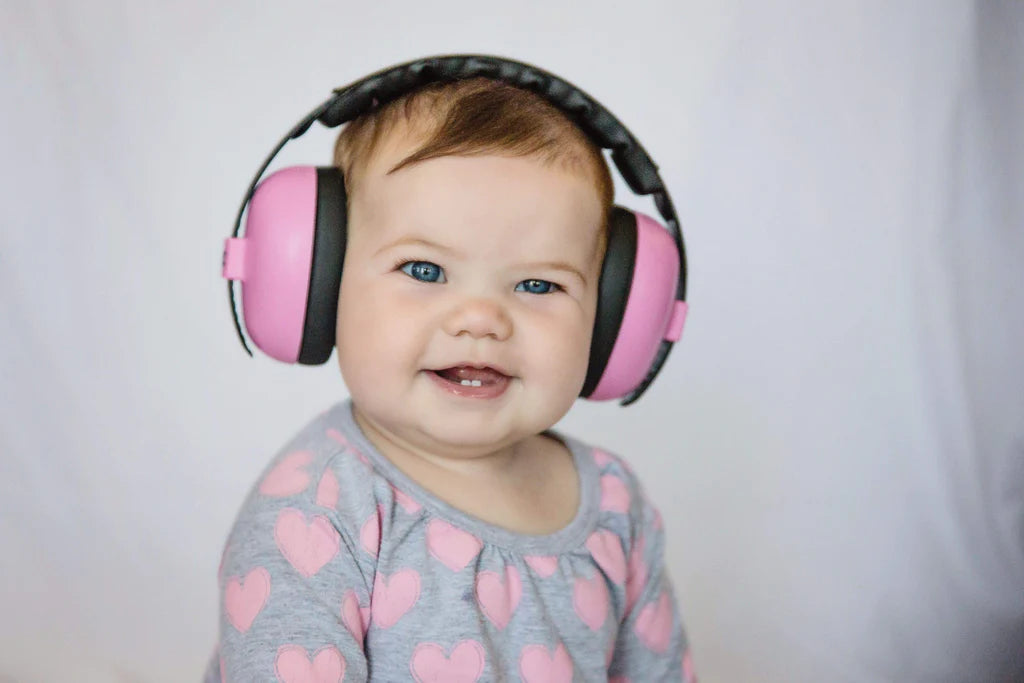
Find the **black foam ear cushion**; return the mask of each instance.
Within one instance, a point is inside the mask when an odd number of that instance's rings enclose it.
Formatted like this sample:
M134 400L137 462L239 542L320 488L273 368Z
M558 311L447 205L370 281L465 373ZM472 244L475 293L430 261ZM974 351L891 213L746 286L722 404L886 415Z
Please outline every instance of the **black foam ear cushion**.
M637 244L637 220L634 212L619 206L613 206L609 216L608 241L598 286L598 299L587 373L580 397L587 398L598 385L606 368L620 330L629 296L635 267Z
M334 347L339 290L347 236L347 199L342 171L334 167L317 167L317 200L310 278L301 345L298 360L300 364L313 365L323 364L329 357Z

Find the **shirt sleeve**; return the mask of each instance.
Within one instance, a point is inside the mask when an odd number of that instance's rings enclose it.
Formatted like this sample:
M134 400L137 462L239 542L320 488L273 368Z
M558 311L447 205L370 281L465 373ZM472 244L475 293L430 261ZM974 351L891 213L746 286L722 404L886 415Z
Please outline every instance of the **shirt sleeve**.
M626 585L626 611L621 623L609 671L609 683L632 683L666 681L695 683L695 678L687 639L671 581L664 564L665 535L661 515L653 505L644 499L640 506L640 523L629 555Z
M360 511L338 506L337 478L345 475L344 466L330 460L318 469L312 452L299 450L281 455L250 494L228 538L219 576L220 594L220 639L218 656L221 682L317 680L366 681L369 671L363 645L369 614L369 600L375 561L364 541L373 517L360 525Z

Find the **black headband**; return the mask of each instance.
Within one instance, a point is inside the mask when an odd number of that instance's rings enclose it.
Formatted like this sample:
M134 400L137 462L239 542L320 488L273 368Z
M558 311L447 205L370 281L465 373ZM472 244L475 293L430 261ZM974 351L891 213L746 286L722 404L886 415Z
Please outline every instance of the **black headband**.
M340 126L386 103L429 84L484 77L534 92L562 111L599 147L611 150L612 161L632 191L639 195L651 195L657 209L672 233L679 254L680 270L675 299L685 301L687 268L683 238L671 199L655 164L646 151L623 124L597 101L572 84L546 71L524 63L499 57L482 55L451 55L424 58L386 68L334 91L332 97L315 108L282 138L260 167L246 193L237 215L232 237L238 237L244 212L260 180L272 161L289 140L301 137L316 120L328 128ZM673 342L663 341L648 375L641 384L622 404L628 404L640 396L664 363ZM228 281L229 298L234 315L236 329L244 347L252 355L244 339L234 302L233 281Z

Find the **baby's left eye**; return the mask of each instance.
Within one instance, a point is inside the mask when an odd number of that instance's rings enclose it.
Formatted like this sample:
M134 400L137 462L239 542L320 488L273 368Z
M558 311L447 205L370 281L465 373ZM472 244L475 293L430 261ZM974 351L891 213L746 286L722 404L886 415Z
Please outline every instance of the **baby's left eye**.
M514 291L523 291L535 294L547 294L562 288L553 282L537 279L529 279L520 282L516 287Z

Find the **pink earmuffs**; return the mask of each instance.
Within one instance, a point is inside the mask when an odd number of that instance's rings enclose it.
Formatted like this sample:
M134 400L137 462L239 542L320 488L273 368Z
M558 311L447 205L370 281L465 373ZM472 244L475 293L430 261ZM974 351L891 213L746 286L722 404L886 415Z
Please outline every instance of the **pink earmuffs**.
M573 85L535 67L491 56L459 55L423 59L386 69L340 89L293 128L267 158L249 188L224 251L223 276L229 280L229 297L239 338L248 352L235 306L232 282L241 282L244 325L256 346L273 358L287 363L318 364L327 361L335 342L335 325L346 235L346 194L341 170L331 167L295 166L279 170L260 181L271 161L288 141L303 134L315 120L334 128L383 103L432 82L484 76L537 92L572 118L597 145L612 150L612 160L635 194L651 194L669 230L650 217L615 205L610 216L608 243L599 283L598 304L587 375L580 396L593 400L623 399L623 406L635 401L650 385L682 331L687 311L685 298L686 264L682 235L672 203L652 160L625 127L598 103ZM238 237L242 214L248 206L245 237Z

